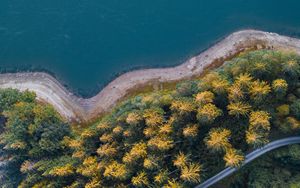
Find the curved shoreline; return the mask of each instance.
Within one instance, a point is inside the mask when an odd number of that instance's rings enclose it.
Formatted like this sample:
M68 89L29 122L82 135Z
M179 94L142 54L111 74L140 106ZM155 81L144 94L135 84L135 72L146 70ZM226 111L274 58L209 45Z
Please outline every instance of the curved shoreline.
M252 30L244 30L233 33L200 54L191 58L182 64L174 67L153 69L138 70L125 73L115 79L111 82L96 95L93 97L86 99L76 96L60 84L55 78L48 74L39 72L25 73L10 73L0 74L0 88L12 88L20 90L28 90L36 92L38 99L49 103L65 118L69 121L87 121L97 117L98 115L109 111L132 90L145 86L152 83L161 83L177 81L190 78L201 74L205 68L210 66L215 62L231 57L244 50L250 48L267 48L289 50L293 50L300 55L300 40L298 39L279 35L274 33Z

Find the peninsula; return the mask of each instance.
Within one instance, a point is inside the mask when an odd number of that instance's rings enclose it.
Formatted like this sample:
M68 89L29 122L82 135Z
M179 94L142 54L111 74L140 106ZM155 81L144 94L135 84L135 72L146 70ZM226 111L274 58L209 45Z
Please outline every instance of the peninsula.
M171 68L140 70L126 73L112 81L97 95L89 99L83 99L71 93L50 75L43 73L0 74L0 187L36 188L47 187L84 188L115 187L158 187L175 188L206 187L217 183L222 187L299 187L300 149L299 141L300 129L300 40L271 33L246 29L230 35L199 55L190 59L181 65ZM223 179L231 174L230 179ZM238 175L232 173L238 170Z
M76 122L87 121L97 118L101 114L108 112L120 101L130 93L138 88L150 85L159 85L162 83L171 82L188 79L199 76L204 70L216 62L225 60L247 49L259 49L263 48L280 50L289 50L300 54L300 40L272 33L254 30L244 30L233 33L200 54L191 58L179 66L167 68L151 69L132 71L122 75L111 82L94 97L86 99L76 96L63 87L57 80L48 74L39 72L31 73L16 73L0 74L0 88L14 88L22 91L27 90L34 91L37 95L38 99L53 105L56 110L65 118L69 121L78 121Z

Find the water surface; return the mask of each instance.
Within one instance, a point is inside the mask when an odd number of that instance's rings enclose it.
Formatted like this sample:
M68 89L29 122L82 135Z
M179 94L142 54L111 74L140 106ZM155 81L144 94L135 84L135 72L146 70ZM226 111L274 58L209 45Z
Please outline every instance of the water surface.
M177 65L192 56L202 51L218 40L234 31L247 28L252 28L275 32L296 37L300 36L300 1L294 0L204 0L190 0L186 1L178 0L133 0L127 1L119 0L6 0L0 0L0 67L1 71L32 70L46 70L52 73L73 91L84 96L90 96L96 93L117 75L128 70L139 68Z

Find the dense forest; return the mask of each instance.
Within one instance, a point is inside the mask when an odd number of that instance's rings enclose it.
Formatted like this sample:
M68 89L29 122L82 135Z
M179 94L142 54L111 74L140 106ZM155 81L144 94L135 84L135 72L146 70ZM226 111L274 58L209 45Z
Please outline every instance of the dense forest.
M263 188L267 187L278 188L296 188L300 187L300 171L299 173L300 165L300 145L291 145L284 147L268 153L242 168L236 174L229 178L225 179L214 187L228 187L233 188L248 187Z
M215 70L209 72L199 78L178 83L175 89L161 90L137 95L126 100L113 109L112 112L79 131L64 121L51 106L37 101L34 93L11 90L0 90L0 157L0 185L5 188L16 187L25 188L29 187L70 188L127 187L192 187L204 181L228 166L241 167L245 154L273 140L294 135L300 136L300 57L292 53L267 50L258 50L242 53ZM274 187L299 186L300 180L300 145L291 145L268 154L241 169L237 174L222 182L233 187Z

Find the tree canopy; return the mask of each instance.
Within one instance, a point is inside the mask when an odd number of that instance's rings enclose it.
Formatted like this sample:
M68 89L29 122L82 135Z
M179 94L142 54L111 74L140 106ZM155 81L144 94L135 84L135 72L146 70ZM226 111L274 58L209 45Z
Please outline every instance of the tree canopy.
M258 50L242 53L219 68L204 75L200 78L185 81L177 84L176 88L156 91L136 95L122 102L108 114L79 131L73 130L71 126L64 122L56 112L49 105L43 104L35 100L35 95L30 92L18 92L14 90L0 90L1 134L1 161L6 162L3 168L4 176L0 176L4 187L55 187L78 188L85 187L89 188L104 187L192 187L212 176L227 166L238 167L242 164L246 153L271 141L284 136L299 135L300 131L300 104L299 100L300 81L300 57L292 53L267 50ZM249 185L263 185L260 180L254 181L254 173L249 180ZM298 157L298 149L293 148L292 155ZM270 173L261 169L261 178ZM295 176L295 186L298 181Z

